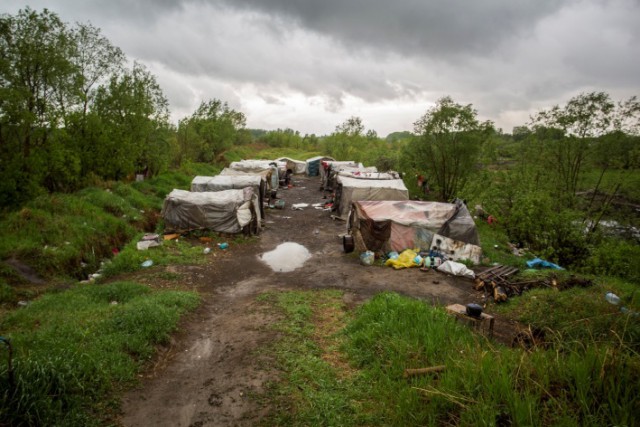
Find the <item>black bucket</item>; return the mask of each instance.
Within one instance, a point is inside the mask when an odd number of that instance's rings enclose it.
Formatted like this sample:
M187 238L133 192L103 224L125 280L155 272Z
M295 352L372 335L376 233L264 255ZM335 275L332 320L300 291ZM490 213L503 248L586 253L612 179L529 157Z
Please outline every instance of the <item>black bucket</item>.
M354 240L352 235L347 235L343 236L343 248L345 253L350 253L354 251Z

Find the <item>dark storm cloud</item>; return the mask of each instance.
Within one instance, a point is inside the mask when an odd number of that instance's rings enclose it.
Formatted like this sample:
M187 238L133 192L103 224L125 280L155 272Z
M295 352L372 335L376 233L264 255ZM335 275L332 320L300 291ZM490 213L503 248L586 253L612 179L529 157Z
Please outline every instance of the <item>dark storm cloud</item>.
M492 50L504 40L528 33L538 20L556 11L571 1L541 0L516 1L494 0L473 1L465 0L430 1L420 0L393 1L381 0L297 0L225 0L232 7L239 7L248 10L260 10L265 13L290 17L302 27L330 35L341 41L383 50L389 49L415 55L453 55L472 52L479 54Z

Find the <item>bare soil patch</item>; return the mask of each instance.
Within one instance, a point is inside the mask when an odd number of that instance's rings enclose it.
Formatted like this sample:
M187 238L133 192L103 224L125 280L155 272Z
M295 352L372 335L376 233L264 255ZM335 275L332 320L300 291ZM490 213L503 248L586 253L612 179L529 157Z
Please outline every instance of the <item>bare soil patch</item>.
M170 345L162 349L154 362L141 378L140 385L126 394L122 401L121 425L128 426L246 426L258 424L270 409L260 397L269 381L276 380L276 372L268 367L273 363L260 349L278 338L271 326L279 316L255 298L266 291L326 289L341 289L344 293L343 301L346 309L351 309L379 292L390 291L421 299L433 305L478 302L481 295L473 290L471 281L415 269L395 270L387 268L361 266L357 256L343 254L341 236L346 230L346 223L331 219L330 212L314 209L311 204L324 202L317 178L295 177L293 188L278 191L285 204L284 210L268 210L266 217L266 228L254 243L238 245L231 243L227 250L214 249L204 265L157 267L140 273L130 278L152 286L198 290L205 300L197 312L185 319ZM301 268L290 272L274 272L259 259L259 255L272 250L282 242L295 242L305 246L313 256ZM320 320L328 334L335 332L335 311L328 307ZM503 333L507 342L512 328L508 325L502 328L498 319L496 325L498 337ZM299 210L291 210L292 203L308 203L309 207Z

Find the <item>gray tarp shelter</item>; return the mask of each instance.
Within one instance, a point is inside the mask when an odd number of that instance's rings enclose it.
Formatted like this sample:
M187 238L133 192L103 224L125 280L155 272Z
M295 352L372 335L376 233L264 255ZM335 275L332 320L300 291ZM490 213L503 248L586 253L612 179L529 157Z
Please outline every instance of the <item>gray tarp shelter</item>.
M214 192L232 189L242 189L248 187L254 188L254 193L258 196L260 220L265 218L263 203L265 194L267 194L267 184L265 179L260 175L218 175L216 176L197 176L192 180L191 187L191 192L206 192L210 191Z
M409 199L409 194L404 182L400 179L362 179L346 176L342 176L338 175L334 201L334 209L339 217L343 219L348 219L349 212L352 206L352 202L358 201L377 200L404 201Z
M415 201L358 201L353 203L348 225L349 232L354 236L355 249L362 252L366 250L387 252L392 250L400 252L406 249L415 249L428 250L434 247L450 259L469 259L478 263L481 256L480 244L475 224L467 208L462 202L450 203Z
M183 190L175 189L165 198L161 214L164 220L167 230L176 231L184 231L198 229L207 229L219 232L235 234L240 232L257 233L259 228L258 211L259 213L258 198L252 188L248 187L240 190L227 190L215 192L191 192Z

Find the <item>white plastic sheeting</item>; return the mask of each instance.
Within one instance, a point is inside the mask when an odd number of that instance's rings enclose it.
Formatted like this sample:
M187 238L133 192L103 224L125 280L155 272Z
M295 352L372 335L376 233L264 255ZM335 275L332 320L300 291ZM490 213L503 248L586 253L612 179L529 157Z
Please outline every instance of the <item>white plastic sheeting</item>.
M389 179L385 180L367 179L361 179L345 176L338 176L338 186L335 203L337 214L342 219L347 219L350 211L352 202L359 201L404 201L409 199L409 194L404 182L400 179Z
M446 261L440 265L437 269L439 271L457 276L468 277L466 278L475 279L475 273L463 264L453 261Z
M290 169L295 174L304 174L306 171L306 162L285 157L281 157L274 160L277 162L284 162L286 165L286 169Z

